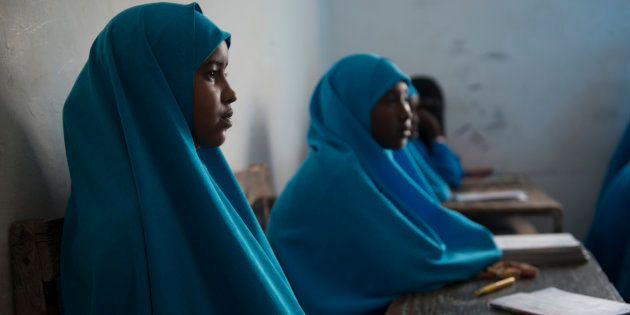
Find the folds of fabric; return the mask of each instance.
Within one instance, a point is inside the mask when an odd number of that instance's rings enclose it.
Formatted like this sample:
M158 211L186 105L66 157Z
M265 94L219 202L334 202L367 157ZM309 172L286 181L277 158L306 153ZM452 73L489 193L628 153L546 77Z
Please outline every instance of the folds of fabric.
M628 123L625 130L615 151L611 159L602 187L602 193L605 191L608 185L613 179L616 175L630 160L630 123Z
M459 159L455 153L450 149L446 143L437 141L433 141L430 152L425 144L418 140L414 140L410 143L415 149L415 150L421 154L436 173L452 188L456 188L460 187L464 172Z
M287 186L274 207L269 226L268 237L304 310L311 314L365 314L381 309L401 294L435 289L449 282L466 279L500 258L500 253L487 230L457 213L441 207L400 164L400 157L412 163L404 154L395 158L391 151L381 148L371 136L370 117L371 110L381 97L399 81L409 83L409 79L391 61L375 55L361 54L347 57L338 62L320 81L311 100L311 122L308 138L311 150L307 159Z
M440 175L437 174L433 168L427 161L427 157L418 150L415 145L410 143L402 151L407 151L412 158L419 170L419 171L424 177L431 190L434 194L438 202L443 202L450 199L452 195L449 186ZM423 145L418 139L411 141L418 142Z
M436 171L448 184L452 188L459 188L464 175L464 171L459 158L450 148L445 142L435 141L432 145L431 152L429 152L430 162L433 167Z
M630 229L627 228L630 221L630 163L627 163L608 184L606 191L601 196L586 244L598 261L604 271L626 301L630 301Z
M627 224L630 220L630 125L629 123L610 161L608 170L604 179L592 224L588 235L585 244L592 252L611 281L617 288L626 301L630 301L630 232L627 228Z
M630 303L630 241L628 241L624 250L623 266L622 267L619 276L614 284L617 289L626 302Z
M243 194L218 148L196 149L191 134L193 83L195 71L222 41L229 43L230 36L202 15L197 4L185 5L161 3L134 7L119 14L107 25L94 42L87 62L80 74L64 106L64 134L72 187L65 218L61 257L61 289L65 314L223 314L232 313L298 314L302 312L292 291Z
M428 188L429 194L435 198L437 202L442 202L451 198L451 192L447 183L436 173L428 162L426 157L421 154L413 145L408 144L403 150L398 150L395 154L395 156L404 154L408 156L410 160L414 162L412 167L403 168L409 173L417 173L421 179L417 181L419 185L424 188ZM408 95L410 99L416 96L420 97L418 92L413 85L408 85ZM418 128L418 126L414 126L413 120L417 120L419 124L419 116L418 118L414 112L414 116L412 119L412 128ZM415 141L422 142L418 137ZM412 108L412 112L417 110L416 108ZM404 161L397 159L398 163L402 162Z

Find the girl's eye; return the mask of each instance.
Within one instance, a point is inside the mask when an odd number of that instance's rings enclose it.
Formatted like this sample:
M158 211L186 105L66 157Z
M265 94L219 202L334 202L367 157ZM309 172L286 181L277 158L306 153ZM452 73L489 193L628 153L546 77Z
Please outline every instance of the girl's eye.
M392 105L397 105L401 103L406 103L409 101L405 98L401 97L391 97L389 101Z
M217 71L213 71L215 70L211 71L210 71L205 74L206 75L206 79L214 81L216 79Z

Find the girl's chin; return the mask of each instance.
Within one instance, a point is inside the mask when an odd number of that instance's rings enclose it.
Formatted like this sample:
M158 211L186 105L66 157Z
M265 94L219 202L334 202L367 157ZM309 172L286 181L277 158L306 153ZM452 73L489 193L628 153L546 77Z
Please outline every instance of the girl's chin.
M222 130L222 131L216 133L211 136L204 139L198 143L197 144L197 148L209 148L218 147L220 146L225 142L226 138L226 130Z

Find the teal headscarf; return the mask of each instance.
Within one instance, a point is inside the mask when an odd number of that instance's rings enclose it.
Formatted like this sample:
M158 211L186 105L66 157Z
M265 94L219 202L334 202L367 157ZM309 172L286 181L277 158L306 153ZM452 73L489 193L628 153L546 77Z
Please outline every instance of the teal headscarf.
M65 314L298 314L302 312L282 271L227 163L218 147L196 150L191 133L194 73L221 42L230 43L230 35L222 31L203 15L197 4L183 5L159 3L130 8L113 18L93 43L88 60L65 103L63 115L66 149L72 185L65 218L61 257L61 290Z
M602 187L602 193L605 191L608 185L620 171L630 160L630 121L626 127L624 132L614 153L610 161L609 165Z
M604 271L626 301L630 301L630 229L627 228L630 221L630 122L625 131L611 159L607 173L603 183L592 224L585 243L599 262Z
M321 79L311 99L311 121L308 138L311 150L307 159L282 193L274 207L268 228L268 237L304 310L310 314L362 314L382 310L395 298L406 293L431 290L450 282L466 279L500 258L500 253L487 230L457 213L439 206L404 168L403 164L411 165L412 161L403 154L394 158L394 152L381 148L371 135L371 111L378 101L398 82L409 83L409 78L390 61L377 55L360 54L348 56L336 63Z
M433 142L429 151L425 144L417 140L411 142L419 151L423 151L424 156L427 156L430 164L439 176L452 188L459 188L465 173L459 158L447 144L446 142L436 141Z
M426 150L422 151L421 148L416 147L415 143L423 143L418 139L411 139L409 144L402 151L407 151L407 153L415 163L415 165L426 180L426 185L428 185L437 202L443 202L450 199L452 195L448 185L435 171L429 163ZM411 84L409 87L409 98L419 94L416 89Z
M591 228L585 244L591 251L610 280L616 287L621 295L626 301L630 302L630 231L627 226L630 221L630 161L611 179L606 190L602 192Z

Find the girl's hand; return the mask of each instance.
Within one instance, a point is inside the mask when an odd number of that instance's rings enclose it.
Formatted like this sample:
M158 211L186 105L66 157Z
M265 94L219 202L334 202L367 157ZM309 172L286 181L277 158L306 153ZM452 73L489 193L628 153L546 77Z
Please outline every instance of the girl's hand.
M513 276L519 279L530 279L536 277L539 271L536 267L529 264L511 261L499 261L485 270L479 273L477 277L481 279L486 279L490 280L495 279L501 279Z

